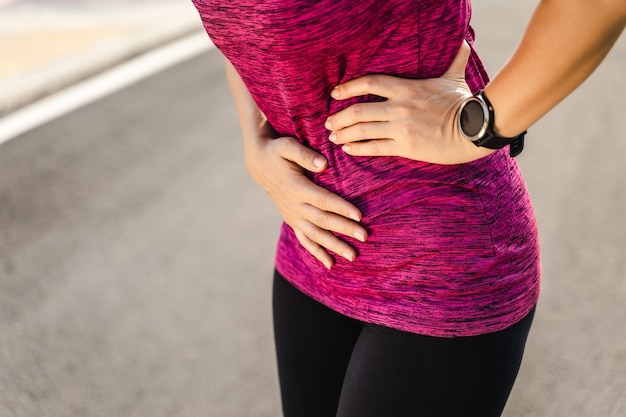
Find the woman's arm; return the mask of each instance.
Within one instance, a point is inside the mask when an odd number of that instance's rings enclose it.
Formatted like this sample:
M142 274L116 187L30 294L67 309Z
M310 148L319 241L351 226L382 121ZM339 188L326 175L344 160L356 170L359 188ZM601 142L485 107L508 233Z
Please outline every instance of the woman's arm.
M484 90L494 107L496 118L495 130L500 136L512 137L527 129L579 86L598 66L618 39L626 24L626 0L542 0L536 9L519 46L509 61Z
M327 162L323 156L299 143L296 139L278 136L254 101L242 80L230 62L226 61L226 73L237 110L243 135L246 165L253 179L263 187L273 200L286 223L292 227L300 243L314 256L329 269L334 263L327 249L352 261L356 258L356 253L352 247L331 233L333 231L363 241L367 238L367 231L359 224L361 213L357 208L345 200L312 182L304 175L303 170L319 172L326 168Z
M502 71L486 86L485 91L495 109L495 129L499 136L512 137L527 129L579 86L597 67L619 37L626 24L626 0L541 0L527 28L519 47ZM333 132L328 138L353 156L400 156L428 162L451 164L471 161L489 153L489 149L477 148L462 135L457 125L458 112L461 104L470 94L464 79L464 70L468 52L465 43L450 68L440 79L410 80L383 75L369 75L352 80L336 87L331 94L339 100L372 93L387 98L384 102L355 104L331 116L326 127Z

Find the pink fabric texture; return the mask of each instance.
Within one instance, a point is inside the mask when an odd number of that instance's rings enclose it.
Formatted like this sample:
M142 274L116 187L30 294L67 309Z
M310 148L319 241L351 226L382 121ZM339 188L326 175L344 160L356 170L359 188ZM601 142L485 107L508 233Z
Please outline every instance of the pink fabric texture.
M193 0L213 42L236 68L261 110L279 134L291 136L326 156L330 166L320 174L311 175L312 180L358 206L364 215L362 223L371 235L365 244L343 236L359 253L352 264L337 255L335 266L329 271L300 246L289 226L283 225L276 256L276 266L280 273L300 290L334 310L357 319L415 333L444 337L469 336L502 330L523 318L538 301L540 268L538 238L532 206L519 167L504 149L471 163L456 165L430 164L397 157L350 157L329 141L324 122L328 116L356 102L382 100L378 97L368 96L337 102L329 96L333 86L366 74L380 73L414 79L439 77L446 71L465 39L473 49L465 72L469 87L477 93L489 80L473 47L473 31L469 24L471 12L470 0L364 0L357 2L342 0L233 0L229 2Z

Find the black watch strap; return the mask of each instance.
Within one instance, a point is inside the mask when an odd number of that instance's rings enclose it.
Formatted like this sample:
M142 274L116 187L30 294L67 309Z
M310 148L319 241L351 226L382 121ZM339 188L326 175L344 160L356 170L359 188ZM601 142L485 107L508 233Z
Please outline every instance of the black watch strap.
M492 105L483 90L477 94L486 104L489 114L489 122L484 136L473 142L477 146L485 147L491 149L500 149L510 144L510 153L511 157L516 157L524 150L524 138L527 132L525 131L515 137L509 138L500 137L495 135L494 123L495 119L494 110Z

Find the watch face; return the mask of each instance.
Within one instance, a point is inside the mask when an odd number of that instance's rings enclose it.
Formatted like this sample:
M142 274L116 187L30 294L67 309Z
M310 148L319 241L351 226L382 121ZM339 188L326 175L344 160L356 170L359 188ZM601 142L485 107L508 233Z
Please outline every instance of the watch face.
M460 127L465 136L469 138L475 138L482 132L485 127L486 118L482 104L477 99L467 100L461 111L460 118Z

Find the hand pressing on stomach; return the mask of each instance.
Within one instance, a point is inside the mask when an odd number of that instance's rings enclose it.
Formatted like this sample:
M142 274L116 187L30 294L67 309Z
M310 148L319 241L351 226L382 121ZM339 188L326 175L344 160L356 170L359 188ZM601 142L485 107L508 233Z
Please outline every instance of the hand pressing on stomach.
M255 141L255 146L246 146L246 164L253 179L263 187L277 207L284 221L293 229L300 244L318 260L330 269L334 261L328 250L352 261L356 258L356 252L350 245L333 234L335 232L362 241L367 238L367 231L359 224L362 214L355 206L337 195L313 183L305 174L305 170L313 172L322 172L327 166L327 161L323 156L290 137L271 137L264 135Z
M327 168L328 161L320 154L302 144L292 137L281 137L270 124L252 97L244 83L232 64L226 60L226 72L238 113L242 129L246 166L251 176L270 196L284 220L294 231L298 241L311 255L330 269L335 262L329 251L352 261L356 258L356 250L342 239L345 235L361 241L367 240L367 231L359 223L363 214L355 206L339 196L317 185L305 175L305 171L320 172ZM334 233L343 235L340 239Z
M371 94L386 98L386 101L354 104L330 116L325 125L331 132L329 140L338 145L350 156L397 156L425 162L443 164L456 164L474 161L494 151L490 149L477 147L463 136L458 126L457 115L462 102L472 94L465 80L465 70L470 52L469 45L465 41L450 67L440 78L426 79L409 79L379 74L367 75L349 81L334 88L331 95L336 101Z

